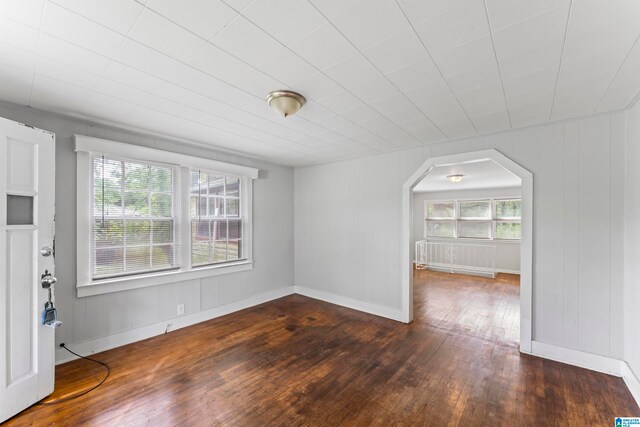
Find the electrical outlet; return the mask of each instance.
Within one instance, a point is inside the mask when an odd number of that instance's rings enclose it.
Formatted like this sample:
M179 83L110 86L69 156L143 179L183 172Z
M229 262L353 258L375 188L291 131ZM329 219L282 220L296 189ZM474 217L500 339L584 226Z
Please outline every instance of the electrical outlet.
M184 315L185 309L184 304L181 304L177 305L177 315Z

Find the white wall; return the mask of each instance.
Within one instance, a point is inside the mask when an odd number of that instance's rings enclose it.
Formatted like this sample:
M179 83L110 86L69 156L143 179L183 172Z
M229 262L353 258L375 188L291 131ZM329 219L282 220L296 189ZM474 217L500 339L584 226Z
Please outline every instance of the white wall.
M533 340L619 359L623 356L622 278L623 264L623 226L625 113L608 114L430 145L424 147L324 165L295 169L295 285L365 303L387 312L401 310L401 186L428 157L495 148L534 174Z
M521 198L521 187L510 188L494 188L451 191L419 192L413 192L413 224L412 257L415 246L415 242L419 240L424 240L425 212L424 213L425 201L478 199L489 198ZM448 239L430 238L431 241L440 241L467 242L479 245L490 245L496 247L495 256L495 268L499 271L514 273L519 272L520 268L520 241L469 239L458 240L454 239Z
M54 132L56 136L56 273L58 280L56 287L56 302L63 325L56 333L56 343L64 342L71 345L106 337L176 318L176 304L185 304L185 316L284 288L293 289L293 169L186 145L178 142L136 134L131 132L103 127L24 107L0 103L0 116ZM76 159L72 136L76 133L255 167L261 169L260 178L254 181L253 194L254 223L253 250L255 265L253 270L172 284L81 298L76 298Z
M627 146L627 161L626 238L625 306L625 358L636 377L640 381L640 318L639 314L640 300L640 170L638 166L640 162L640 103L637 103L634 108L628 111Z

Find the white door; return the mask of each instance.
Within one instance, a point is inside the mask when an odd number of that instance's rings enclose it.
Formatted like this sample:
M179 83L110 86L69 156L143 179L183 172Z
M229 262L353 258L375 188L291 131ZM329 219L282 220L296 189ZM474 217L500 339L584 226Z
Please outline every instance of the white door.
M41 316L49 292L41 287L41 275L47 271L55 276L53 255L45 256L40 251L44 246L53 247L54 231L54 182L55 142L53 134L5 119L0 118L0 423L50 394L54 386L54 328L42 325Z

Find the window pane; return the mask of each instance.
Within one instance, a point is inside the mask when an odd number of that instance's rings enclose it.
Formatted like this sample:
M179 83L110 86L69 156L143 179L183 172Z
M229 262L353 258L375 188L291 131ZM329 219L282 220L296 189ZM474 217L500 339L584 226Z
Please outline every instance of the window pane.
M200 176L198 171L191 171L191 175L190 190L191 194L199 194L200 190L199 177Z
M454 202L431 202L427 204L427 218L450 219L455 219L455 206Z
M151 248L148 246L144 246L140 247L125 247L125 271L135 271L146 270L150 269L150 260Z
M231 239L237 239L242 237L242 232L241 228L242 226L241 221L237 220L229 220L228 225L228 238Z
M125 190L149 190L149 166L133 163L125 162Z
M227 240L227 220L215 220L211 222L211 240Z
M242 257L241 246L241 241L235 240L237 241L229 241L228 244L227 251L228 255L227 256L227 260L232 260L239 259Z
M224 199L220 197L210 197L209 200L209 216L219 217L223 216L223 213Z
M496 219L521 219L521 199L515 199L513 200L500 200L496 201Z
M454 231L455 229L455 221L427 221L427 236L432 237L448 237L452 238L455 237Z
M460 202L460 218L469 219L491 219L491 202L487 200L483 201L468 201Z
M227 244L226 241L217 241L213 243L213 263L221 262L226 261Z
M192 221L192 265L199 265L208 264L210 260L209 225L209 221Z
M209 195L214 195L223 196L224 194L224 178L216 176L209 176Z
M103 221L100 219L94 220L94 238L96 247L117 246L121 246L123 243L123 222L119 220L107 220Z
M229 178L227 179L226 180L226 196L233 196L238 197L239 195L239 189L240 183L239 179L235 178L231 179Z
M100 186L96 186L94 189L94 215L100 216L104 213L105 216L122 216L123 211L122 200L122 191L120 187L105 187L104 189Z
M199 216L199 211L198 207L199 197L197 196L191 196L190 199L190 214L191 218L195 218Z
M133 245L148 244L150 243L151 227L150 221L144 220L129 220L125 222L125 245Z
M238 217L239 215L239 199L235 199L227 198L226 201L226 216L231 217Z
M496 227L495 238L498 239L516 239L516 240L521 238L521 222L496 222Z
M153 246L152 251L152 268L156 269L161 268L168 268L173 266L173 245L162 245L160 246Z
M491 222L484 222L468 221L466 222L459 222L459 227L458 236L462 238L479 238L486 239L490 238L490 234Z
M125 216L149 216L149 196L147 192L130 192L125 194Z
M173 221L153 221L152 226L152 235L154 244L163 243L173 243Z
M101 276L110 275L122 273L124 269L123 260L123 248L109 248L105 249L97 249L95 252L95 276Z
M150 180L151 184L151 190L160 192L171 193L172 191L172 173L170 169L161 167L151 166L150 171L151 176Z
M151 194L151 217L172 217L172 199L170 194L159 194Z

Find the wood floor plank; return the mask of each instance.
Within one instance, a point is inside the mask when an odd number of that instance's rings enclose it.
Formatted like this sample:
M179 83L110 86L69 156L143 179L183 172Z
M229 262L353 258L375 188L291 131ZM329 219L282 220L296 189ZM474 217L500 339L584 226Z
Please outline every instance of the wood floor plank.
M374 425L477 426L496 425L549 426L611 425L615 416L640 416L640 410L621 379L524 354L518 352L519 322L519 276L501 275L494 279L424 271L415 272L415 322L407 325L297 295L291 296L93 356L110 364L113 374L100 388L80 398L54 405L35 405L8 421L7 426L37 425L106 426L314 425ZM46 400L56 400L93 386L104 375L101 367L79 359L56 368L56 392Z

